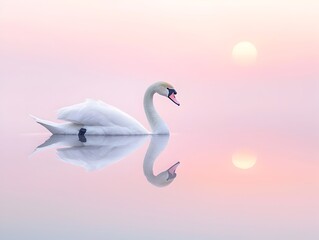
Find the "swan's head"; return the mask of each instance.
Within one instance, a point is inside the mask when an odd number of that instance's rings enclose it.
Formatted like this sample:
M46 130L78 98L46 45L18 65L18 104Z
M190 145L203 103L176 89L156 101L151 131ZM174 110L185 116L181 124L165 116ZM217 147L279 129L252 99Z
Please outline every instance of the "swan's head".
M176 98L176 96L175 96L177 93L175 89L171 84L164 82L160 82L156 84L156 92L161 95L167 97L177 105L179 106L180 104Z

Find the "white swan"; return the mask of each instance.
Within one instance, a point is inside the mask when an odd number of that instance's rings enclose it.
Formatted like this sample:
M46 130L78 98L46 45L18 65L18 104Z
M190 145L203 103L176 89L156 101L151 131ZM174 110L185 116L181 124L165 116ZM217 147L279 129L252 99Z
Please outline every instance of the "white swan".
M56 134L103 135L134 135L157 134L169 134L169 130L166 124L155 110L153 103L153 97L155 93L165 96L172 100L175 104L180 105L175 96L176 92L173 86L168 83L162 82L158 82L151 85L146 91L144 97L144 110L152 130L152 132L147 131L136 119L116 108L101 101L87 100L83 103L70 106L60 109L58 113L58 119L68 121L68 123L56 123L40 119L36 117L32 116L37 122L47 128L52 134Z

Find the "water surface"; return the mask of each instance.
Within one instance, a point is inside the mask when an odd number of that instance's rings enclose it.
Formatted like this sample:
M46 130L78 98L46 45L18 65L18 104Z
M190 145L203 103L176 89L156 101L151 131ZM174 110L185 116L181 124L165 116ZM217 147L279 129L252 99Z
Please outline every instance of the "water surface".
M25 134L9 135L3 142L1 176L1 220L0 234L3 239L208 239L314 239L319 238L318 223L319 218L318 205L318 141L316 134L310 134L304 131L291 131L287 133L269 132L239 132L216 128L215 134L208 137L200 134L173 134L169 137L100 137L88 136L82 141L76 136L50 136L46 134Z

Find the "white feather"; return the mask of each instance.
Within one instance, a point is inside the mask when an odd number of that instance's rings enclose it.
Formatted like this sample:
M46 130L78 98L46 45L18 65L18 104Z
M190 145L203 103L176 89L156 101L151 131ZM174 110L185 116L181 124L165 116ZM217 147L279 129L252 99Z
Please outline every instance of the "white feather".
M78 104L62 108L58 112L58 119L59 119L71 122L75 124L82 125L87 129L87 134L99 134L99 132L105 133L110 135L141 134L148 134L148 131L135 119L129 115L115 107L107 104L101 101L91 100L93 99L87 99L85 102ZM95 131L98 126L101 131Z

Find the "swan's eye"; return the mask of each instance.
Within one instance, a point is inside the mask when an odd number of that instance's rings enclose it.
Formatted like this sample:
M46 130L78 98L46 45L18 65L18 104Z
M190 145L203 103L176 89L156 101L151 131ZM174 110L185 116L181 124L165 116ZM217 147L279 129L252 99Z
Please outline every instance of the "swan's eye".
M169 92L168 95L169 97L171 94L175 94L176 96L177 93L175 89L173 89L167 88Z

